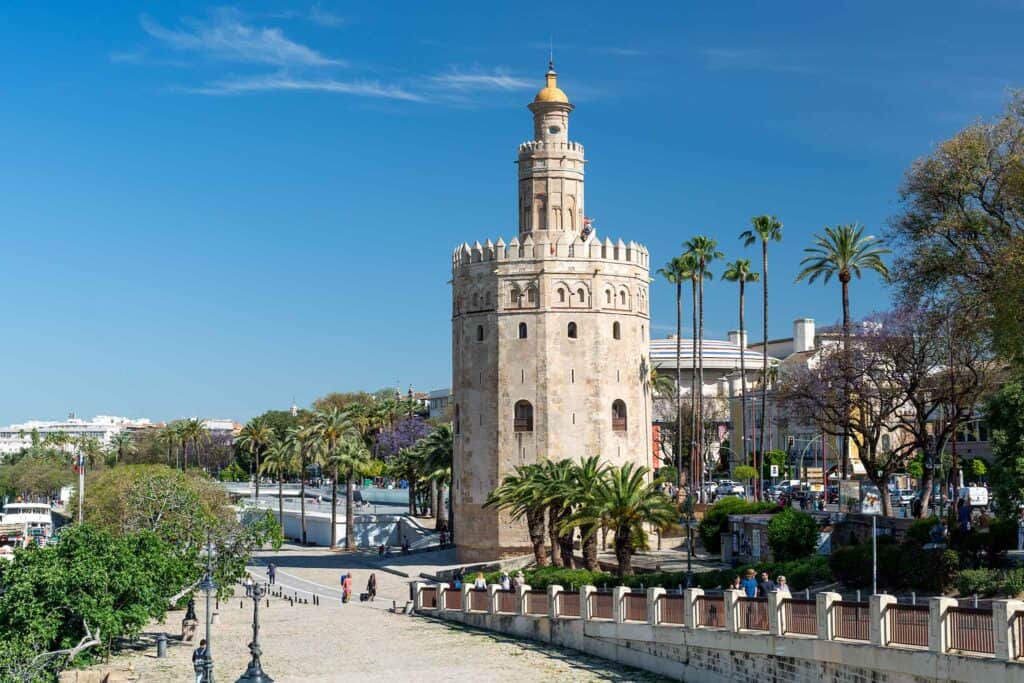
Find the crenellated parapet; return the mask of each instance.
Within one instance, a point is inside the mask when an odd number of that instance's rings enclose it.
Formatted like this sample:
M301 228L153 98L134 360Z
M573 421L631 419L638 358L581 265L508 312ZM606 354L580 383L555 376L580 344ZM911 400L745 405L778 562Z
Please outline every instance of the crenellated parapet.
M584 147L582 143L567 141L556 141L532 140L521 143L519 147L519 151L520 155L534 153L554 153L571 152L580 154L584 154Z
M649 270L649 252L645 247L633 241L625 242L620 239L614 242L608 237L603 242L592 235L585 240L575 233L559 232L552 234L553 240L542 233L528 235L521 241L515 236L507 245L501 237L495 243L488 239L483 245L478 241L472 244L464 243L454 250L452 257L453 275L475 263L491 262L561 260L572 259L630 263Z

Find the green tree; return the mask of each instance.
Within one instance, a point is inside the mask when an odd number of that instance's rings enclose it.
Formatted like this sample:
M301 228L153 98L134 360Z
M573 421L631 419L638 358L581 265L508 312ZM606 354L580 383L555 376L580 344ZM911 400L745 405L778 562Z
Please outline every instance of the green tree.
M997 505L996 510L1000 517L1013 519L1024 500L1024 382L1018 377L1006 383L997 394L988 401L985 408L986 420L991 430L992 450L991 474L989 478Z
M775 216L761 215L751 219L751 228L741 233L740 238L748 248L760 240L762 251L762 283L763 302L762 315L764 348L762 360L760 422L762 426L758 433L758 446L755 452L754 468L757 472L757 456L765 452L764 439L765 434L768 379L768 303L769 299L768 284L768 242L781 242L783 225ZM757 486L754 496L760 501L761 487Z
M236 441L237 446L253 455L255 459L254 475L255 497L258 501L259 496L260 474L260 455L276 440L276 434L267 420L261 417L257 417L250 420L241 430Z
M901 192L903 211L892 223L892 237L902 248L894 272L903 294L913 306L923 299L945 299L951 308L971 311L974 322L982 324L1000 354L1020 365L1024 356L1024 257L1024 90L1011 93L1005 111L997 120L974 123L936 146L929 156L915 161L908 171Z
M614 545L619 577L633 574L631 556L635 549L647 546L647 528L665 529L678 521L678 511L674 504L658 490L655 483L647 481L648 468L628 463L620 467L609 468L594 486L595 505L591 507L581 507L563 522L563 526L588 526L592 534L602 527L610 529L614 532Z
M187 445L191 442L197 466L202 467L201 446L209 440L209 432L202 420L196 418L192 418L182 422L179 435L181 439L185 466L187 469Z
M527 528L533 551L536 565L540 567L548 566L548 559L544 551L545 535L545 514L546 508L538 481L540 466L536 464L516 466L514 473L504 477L498 487L491 492L483 507L487 508L492 507L500 511L508 511L512 520L526 519Z
M345 548L351 550L355 549L354 482L354 478L362 471L362 467L370 461L370 453L358 431L352 428L336 446L333 455L329 455L329 462L333 464L336 471L344 472L346 491L346 503Z
M134 436L129 431L121 431L112 436L110 444L110 450L114 457L113 464L125 461L138 450Z
M572 465L570 482L571 492L566 496L573 502L573 513L583 513L584 517L595 518L601 500L596 496L598 482L603 481L609 467L601 463L599 456L590 456ZM582 551L586 569L592 571L599 570L596 527L594 522L579 522L582 541ZM677 477L672 477L672 481L676 481Z
M874 236L863 234L864 227L857 224L844 224L833 227L825 226L825 235L815 234L812 246L804 249L806 255L800 263L803 268L796 278L797 282L806 279L811 285L820 277L825 285L835 276L841 284L843 351L847 357L850 352L850 318L849 285L853 277L860 278L862 271L874 271L885 280L889 280L889 271L881 257L891 251L881 246ZM850 470L849 459L849 417L847 417L842 446L842 476L847 479ZM845 393L849 394L850 370L846 367L843 373Z
M731 263L727 264L723 277L726 281L737 282L739 286L739 333L741 341L745 340L745 283L750 282L758 282L759 274L751 271L751 264L749 259L738 259ZM748 461L746 433L747 429L747 391L745 357L747 349L742 344L740 352L741 396L741 409L743 432L740 436L741 446L741 463L747 465ZM767 350L763 356L767 359Z
M781 562L800 559L813 553L817 547L818 541L818 529L817 524L809 514L790 508L786 508L773 516L769 521L767 531L768 541L772 551L774 560Z
M261 464L261 472L275 477L278 483L279 521L283 529L284 524L283 505L283 485L286 475L293 469L295 456L294 447L286 441L282 441L275 439L267 449Z
M540 469L535 478L535 484L539 490L541 499L548 512L548 528L550 539L552 565L571 568L573 564L573 538L575 531L575 525L569 526L562 523L572 515L575 495L575 479L571 460L556 461L545 460L540 463Z
M693 259L686 256L681 255L672 258L664 267L658 270L658 274L675 287L676 303L676 365L675 388L681 387L681 368L682 318L682 287L684 282L693 276ZM678 476L677 487L681 491L683 487L683 464L682 457L683 451L682 430L677 428L674 450L676 467ZM675 395L677 425L681 425L683 413L681 393L677 390Z
M336 528L338 485L342 468L346 463L344 454L338 450L340 444L351 437L356 432L348 413L333 406L314 413L312 425L324 444L324 465L329 468L332 474L331 513L331 549L337 548ZM348 517L346 521L346 530L352 529L352 518Z
M725 257L717 248L717 240L699 234L682 245L694 262L698 287L698 320L695 343L698 367L698 390L696 396L697 414L696 418L697 426L695 431L696 441L692 478L694 487L699 487L704 459L705 442L704 435L705 418L703 393L704 379L703 339L704 331L704 280L713 278L708 266L714 261Z
M424 455L424 463L428 478L438 483L438 500L435 510L435 528L440 529L449 524L447 520L451 518L451 497L448 498L448 509L446 510L444 502L446 493L446 487L452 477L453 449L453 436L451 424L442 424L435 428L431 434L419 443Z

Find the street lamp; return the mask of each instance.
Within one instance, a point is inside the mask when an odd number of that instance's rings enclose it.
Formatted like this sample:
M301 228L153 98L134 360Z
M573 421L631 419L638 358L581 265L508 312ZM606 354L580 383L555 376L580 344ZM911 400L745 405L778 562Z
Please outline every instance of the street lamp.
M273 679L263 672L260 657L262 653L258 641L259 633L258 610L260 600L266 595L266 588L258 583L253 586L252 597L254 606L253 621L253 638L249 645L251 659L246 671L235 683L273 683Z
M206 602L206 627L205 631L206 643L203 665L202 683L214 683L213 670L213 661L211 647L211 594L217 590L217 586L212 577L212 559L215 554L215 550L209 535L205 550L206 558L206 574L199 585L200 589L204 591Z

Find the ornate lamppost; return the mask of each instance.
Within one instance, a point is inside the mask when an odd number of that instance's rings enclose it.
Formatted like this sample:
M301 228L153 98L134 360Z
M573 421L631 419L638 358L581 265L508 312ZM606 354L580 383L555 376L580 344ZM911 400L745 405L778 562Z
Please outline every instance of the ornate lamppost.
M206 574L198 587L205 592L206 606L206 622L205 627L206 644L204 657L202 666L203 670L202 683L214 683L213 670L213 662L211 646L211 594L216 592L217 586L212 577L212 560L215 554L215 550L211 539L208 535L208 541L205 549L206 559Z
M251 659L246 671L235 683L273 683L273 679L263 671L260 659L262 652L258 642L259 633L258 610L260 601L266 594L266 588L258 583L253 586L252 597L254 606L253 621L253 638L249 645Z

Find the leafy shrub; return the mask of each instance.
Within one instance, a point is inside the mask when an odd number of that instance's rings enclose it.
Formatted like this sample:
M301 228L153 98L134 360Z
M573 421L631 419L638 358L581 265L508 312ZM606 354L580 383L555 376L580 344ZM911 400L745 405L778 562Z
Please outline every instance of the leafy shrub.
M706 510L697 530L705 549L710 553L716 554L721 552L721 534L728 532L728 516L738 514L749 514L778 511L779 507L772 503L757 503L729 497L716 503Z
M976 595L985 597L1000 596L1014 597L1024 591L1024 569L1019 568L1008 570L986 569L966 569L959 572L956 579L956 587L961 596Z
M802 558L812 554L817 547L818 537L818 526L814 519L808 514L791 508L786 508L772 517L768 524L767 534L774 558L779 561L784 561Z
M877 563L879 588L891 590L903 589L938 592L943 590L949 584L957 569L959 558L956 552L949 550L924 550L915 544L896 544L889 538L882 537L877 540ZM828 561L833 578L849 587L870 587L872 582L872 547L870 543L853 546L847 546L834 550Z
M930 543L931 539L930 535L933 528L938 522L938 517L933 515L916 520L909 528L906 533L907 538L922 545Z
M756 475L756 469L747 465L741 465L735 467L733 470L733 477L739 481L747 481L754 478Z

